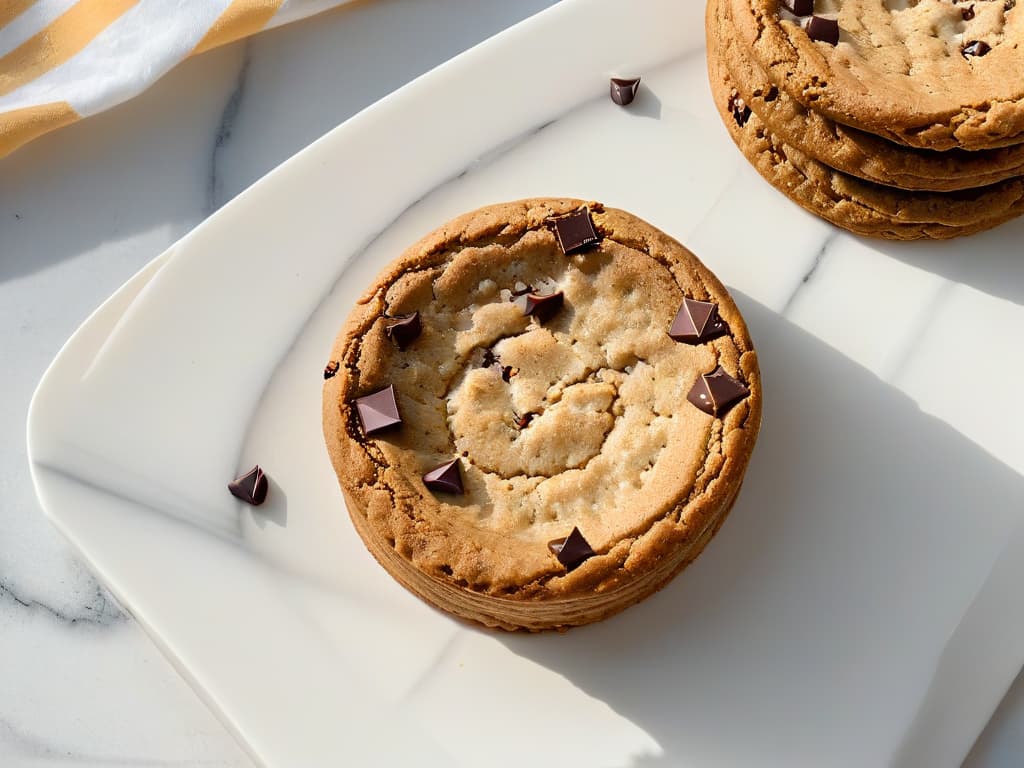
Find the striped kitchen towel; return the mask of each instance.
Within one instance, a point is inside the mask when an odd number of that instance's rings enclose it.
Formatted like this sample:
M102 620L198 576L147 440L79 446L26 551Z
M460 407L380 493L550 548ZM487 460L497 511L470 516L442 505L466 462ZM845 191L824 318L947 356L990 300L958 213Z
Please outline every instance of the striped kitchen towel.
M137 94L186 57L265 29L293 21L341 4L348 0L0 0L0 158L40 135L116 105Z

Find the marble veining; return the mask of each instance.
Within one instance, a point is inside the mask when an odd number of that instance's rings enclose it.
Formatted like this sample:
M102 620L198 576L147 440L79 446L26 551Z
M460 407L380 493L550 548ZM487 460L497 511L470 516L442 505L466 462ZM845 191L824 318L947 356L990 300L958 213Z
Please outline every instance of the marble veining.
M235 84L221 114L215 131L213 145L211 152L208 185L204 213L208 215L214 212L225 202L224 197L223 171L221 167L221 158L223 150L231 138L233 129L241 108L251 61L253 45L252 41L248 39L241 43L243 51L242 59Z
M104 626L126 620L127 616L99 584L95 584L92 598L78 606L74 606L73 610L60 610L40 600L21 597L11 586L0 582L0 603L11 601L20 608L28 610L38 610L60 623L70 625L81 623Z
M821 246L817 251L809 268L803 275L795 288L783 305L781 311L782 316L787 315L798 295L807 285L828 255L830 248L841 233L838 229L832 229L823 240Z

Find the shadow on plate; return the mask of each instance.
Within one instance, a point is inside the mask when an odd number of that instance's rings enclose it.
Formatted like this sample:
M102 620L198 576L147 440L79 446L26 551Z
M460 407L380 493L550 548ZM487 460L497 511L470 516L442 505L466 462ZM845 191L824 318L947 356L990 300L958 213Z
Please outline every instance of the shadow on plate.
M1019 305L1024 305L1024 261L1021 244L1024 239L1024 216L991 230L973 236L934 243L911 242L906 243L871 240L870 245L877 250L907 264L955 282L970 286L984 293L1009 300Z
M764 425L739 501L720 533L698 560L659 594L605 622L561 635L500 637L510 650L556 672L647 732L663 751L607 764L630 767L719 765L722 739L742 765L810 765L823 754L864 755L864 736L889 738L894 750L901 735L895 725L921 703L892 692L926 689L935 661L916 650L934 647L936 627L952 628L986 574L963 555L963 542L993 558L1024 505L1024 478L941 421L921 412L907 396L796 326L745 297L737 296L760 352L765 394ZM700 691L700 697L674 695L686 686ZM966 570L958 576L949 565L961 560Z

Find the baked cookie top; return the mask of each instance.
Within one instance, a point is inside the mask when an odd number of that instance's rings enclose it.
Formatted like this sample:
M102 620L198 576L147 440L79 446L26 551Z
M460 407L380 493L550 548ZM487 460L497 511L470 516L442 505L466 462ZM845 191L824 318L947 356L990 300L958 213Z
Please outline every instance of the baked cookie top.
M912 146L936 149L980 149L1024 142L1024 10L1011 0L761 0L729 0L736 33L778 87L803 104L835 120ZM805 12L811 7L818 18L838 21L838 42L831 43L828 25L821 24L813 34L804 28L810 16L796 17L786 7Z
M325 376L324 423L329 452L349 503L364 511L372 529L423 572L467 589L514 599L559 597L596 587L612 588L655 566L667 548L683 546L704 534L737 491L760 421L760 383L756 357L740 313L718 280L682 245L628 213L577 200L534 199L484 208L456 219L409 248L362 297L339 335ZM576 528L593 554L576 562L558 547ZM376 431L393 420L391 392L401 423Z
M742 99L776 137L812 157L836 169L870 181L906 189L949 191L979 187L1024 175L1024 144L979 151L956 149L940 152L897 145L879 136L838 123L798 102L772 83L768 76L752 58L749 49L730 33L732 23L727 1L709 0L707 21L709 42L713 55L720 57Z

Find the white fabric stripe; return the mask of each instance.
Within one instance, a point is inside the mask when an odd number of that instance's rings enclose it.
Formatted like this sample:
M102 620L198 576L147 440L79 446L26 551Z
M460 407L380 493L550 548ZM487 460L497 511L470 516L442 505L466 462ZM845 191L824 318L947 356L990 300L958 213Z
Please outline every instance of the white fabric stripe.
M43 29L77 2L77 0L36 0L35 4L29 8L0 30L0 56L5 55L16 48Z
M231 0L142 0L102 32L81 51L66 62L0 99L0 112L55 101L67 101L82 116L95 114L139 93L189 54L228 5Z

